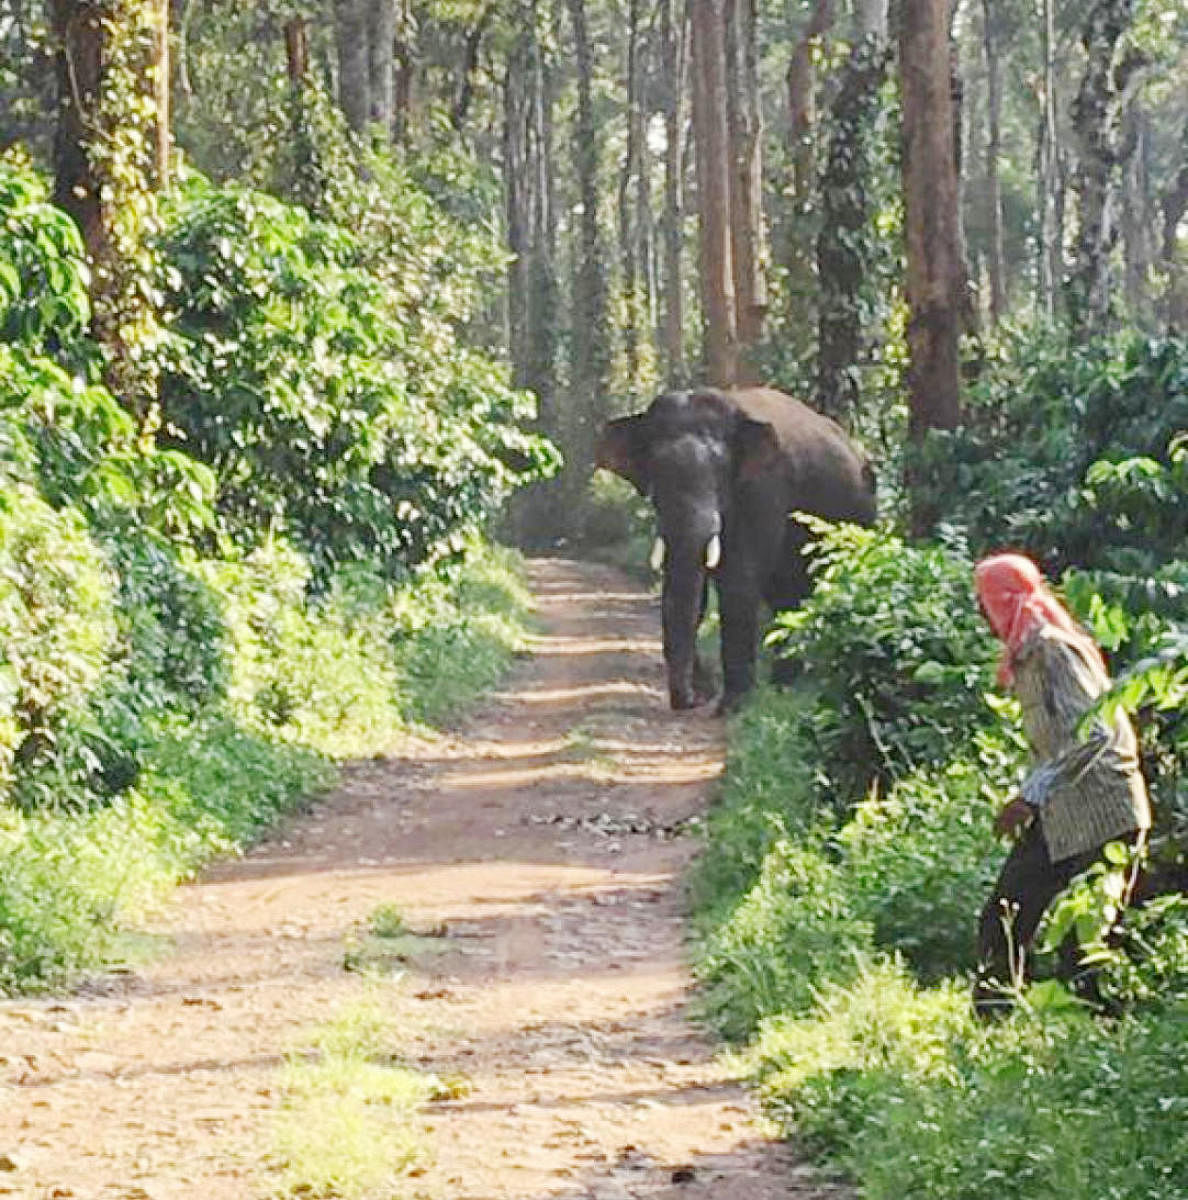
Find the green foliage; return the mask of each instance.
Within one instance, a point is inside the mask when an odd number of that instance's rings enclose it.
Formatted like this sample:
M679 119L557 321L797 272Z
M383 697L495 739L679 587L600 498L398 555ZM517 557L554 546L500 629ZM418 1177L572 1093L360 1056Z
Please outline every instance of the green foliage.
M0 492L0 783L8 773L14 753L35 761L50 750L58 723L73 710L80 708L88 692L96 685L108 661L113 642L112 581L105 564L76 513L52 510L27 485L14 484Z
M865 792L873 776L885 782L943 758L978 731L999 723L983 701L996 651L974 597L971 564L960 543L909 545L885 527L871 530L843 526L827 533L811 564L816 583L811 604L778 617L771 638L779 653L793 660L800 673L798 686L817 688L836 733L830 760L819 767L833 778L833 800L842 810Z
M952 432L932 432L924 449L918 478L929 480L929 502L965 531L975 552L1010 546L1028 552L1054 573L1069 565L1135 574L1177 554L1186 532L1183 449L1177 435L1188 427L1188 345L1178 338L1151 339L1133 333L1071 346L1055 334L1029 333L1004 342L967 400L967 426Z
M251 546L269 529L290 528L321 569L352 559L377 557L396 573L458 548L519 482L552 468L548 445L515 427L532 415L528 400L508 388L500 367L458 345L449 326L464 302L433 297L458 285L437 285L440 262L421 269L410 247L432 232L411 222L404 231L409 270L397 281L364 265L368 254L359 238L258 193L209 187L194 181L164 241L176 273L170 295L179 312L173 357L164 374L162 407L184 450L212 466L218 479L220 512L234 536Z
M6 216L0 227L0 342L20 344L38 352L77 352L91 315L88 287L90 277L77 225L66 214L50 205L45 186L20 159L0 157L0 211Z

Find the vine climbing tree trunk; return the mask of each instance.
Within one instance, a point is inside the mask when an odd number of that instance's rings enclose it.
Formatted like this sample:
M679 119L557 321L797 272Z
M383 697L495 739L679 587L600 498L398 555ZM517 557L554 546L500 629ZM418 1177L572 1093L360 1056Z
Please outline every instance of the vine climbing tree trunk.
M92 331L105 352L105 378L114 393L139 416L148 417L156 392L155 357L147 352L160 336L158 315L151 299L152 261L146 238L156 210L151 183L163 179L168 157L167 110L158 117L156 68L162 49L162 20L167 20L169 7L156 0L52 0L49 10L55 57L59 104L54 146L54 202L76 219L91 262Z
M902 103L906 258L906 296L909 310L908 345L909 436L918 442L930 428L954 428L959 420L958 336L963 275L958 228L957 195L950 70L948 0L903 0L900 16L899 44ZM918 532L928 527L935 515L917 505L912 518Z
M835 419L848 424L859 401L858 373L865 323L862 309L863 289L872 265L869 247L871 216L867 200L873 138L881 85L886 75L888 56L886 45L873 36L856 45L844 67L830 111L831 136L819 189L821 219L817 242L817 275L820 291L818 326L816 406Z
M698 185L700 241L700 274L705 327L705 352L707 376L713 386L729 387L738 379L738 346L731 238L731 181L724 39L725 30L723 0L692 0L692 31L693 69L691 78Z

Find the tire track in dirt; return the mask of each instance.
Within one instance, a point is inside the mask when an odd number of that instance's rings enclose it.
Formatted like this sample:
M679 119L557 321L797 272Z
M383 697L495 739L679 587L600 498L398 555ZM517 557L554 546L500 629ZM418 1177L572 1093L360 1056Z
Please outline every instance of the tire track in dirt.
M681 877L698 845L681 831L702 812L722 762L723 727L703 713L674 715L666 707L656 602L607 567L539 559L529 564L542 629L508 683L458 735L350 767L339 790L276 838L182 891L158 935L173 947L168 956L129 977L100 982L67 1001L0 1004L0 1150L17 1168L0 1172L0 1195L226 1200L265 1194L269 1129L277 1102L276 1070L298 1034L365 989L364 981L343 969L345 939L380 903L396 904L414 928L438 932L395 989L409 1030L404 1049L425 1070L467 1081L458 1098L430 1104L424 1122L433 1160L406 1187L407 1194L441 1200L826 1200L840 1195L764 1134L746 1091L730 1080L690 1018Z

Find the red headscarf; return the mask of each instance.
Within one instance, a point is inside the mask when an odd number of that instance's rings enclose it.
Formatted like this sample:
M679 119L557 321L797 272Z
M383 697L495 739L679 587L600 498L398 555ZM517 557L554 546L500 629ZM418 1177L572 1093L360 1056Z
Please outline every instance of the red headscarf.
M993 631L1004 643L1004 653L998 669L998 683L1008 687L1013 681L1013 661L1020 647L1035 630L1046 624L1054 625L1082 642L1105 669L1099 650L1052 593L1035 563L1019 554L1003 553L983 559L975 566L975 587Z

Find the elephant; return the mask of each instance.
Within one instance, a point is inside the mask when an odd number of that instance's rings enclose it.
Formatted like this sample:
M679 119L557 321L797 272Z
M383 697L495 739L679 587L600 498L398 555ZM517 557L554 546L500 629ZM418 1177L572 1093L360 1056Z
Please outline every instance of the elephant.
M797 607L809 593L811 582L803 550L811 538L808 529L789 515L800 510L829 520L871 525L875 519L874 472L868 459L835 422L788 395L766 386L729 390L670 391L658 396L645 411L608 422L597 440L595 464L623 476L654 505L659 531L653 554L653 569L663 568L662 599L663 650L672 709L690 709L711 699L710 675L696 651L697 630L705 614L709 578L713 580L719 600L723 690L718 712L733 711L755 683L761 601L774 610Z

